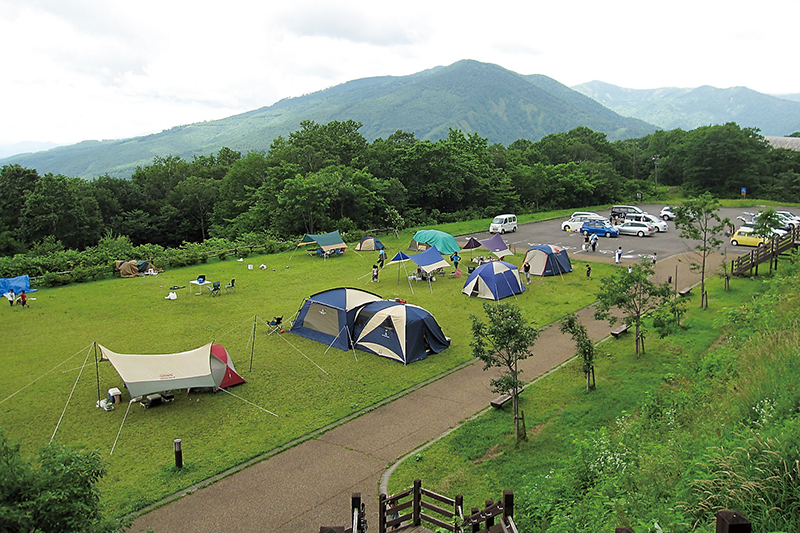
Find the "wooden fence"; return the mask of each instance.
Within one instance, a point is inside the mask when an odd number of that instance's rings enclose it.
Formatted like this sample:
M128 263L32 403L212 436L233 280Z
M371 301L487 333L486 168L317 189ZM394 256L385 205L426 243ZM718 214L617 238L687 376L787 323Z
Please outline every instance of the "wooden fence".
M783 253L800 245L800 228L795 228L781 236L773 239L766 245L759 246L754 250L738 257L731 262L731 274L740 276L747 275L758 275L758 265L769 261L777 263L777 258Z

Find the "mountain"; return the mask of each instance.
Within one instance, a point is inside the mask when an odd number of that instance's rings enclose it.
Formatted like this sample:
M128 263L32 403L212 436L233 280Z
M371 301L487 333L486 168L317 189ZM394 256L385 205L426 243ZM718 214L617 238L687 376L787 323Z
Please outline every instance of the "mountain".
M478 134L493 143L508 144L522 138L536 141L549 134L567 131L579 126L606 133L610 140L644 136L658 129L640 120L622 117L591 99L545 76L524 76L495 65L469 60L463 60L446 67L437 67L407 76L386 76L360 79L300 97L281 100L273 105L223 119L174 127L160 133L123 140L87 141L42 152L11 157L0 161L0 165L14 163L37 170L40 174L49 172L90 178L107 173L117 177L129 177L138 165L150 165L155 156L175 155L185 158L213 153L224 147L243 152L268 149L273 138L299 129L301 120L311 120L322 124L335 120L353 119L364 124L360 131L369 141L387 137L398 130L413 132L417 138L435 140L446 137L450 128Z
M25 141L11 144L0 144L0 158L6 158L14 155L34 152L47 150L61 145L60 144L49 142Z
M593 99L623 116L634 117L668 130L678 128L689 130L702 126L735 122L740 126L758 128L764 136L785 136L800 130L800 102L792 101L794 95L779 97L763 94L744 87L722 89L706 86L691 89L681 88L666 88L638 90L622 88L598 80L572 87L576 91Z

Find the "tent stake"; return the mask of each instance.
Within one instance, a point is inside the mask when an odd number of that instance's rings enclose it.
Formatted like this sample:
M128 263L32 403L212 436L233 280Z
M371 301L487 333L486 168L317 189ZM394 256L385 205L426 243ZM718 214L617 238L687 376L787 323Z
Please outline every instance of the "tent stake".
M254 315L253 334L252 332L251 349L250 370L248 371L252 372L253 361L254 353L254 348L256 329L257 319L257 315Z

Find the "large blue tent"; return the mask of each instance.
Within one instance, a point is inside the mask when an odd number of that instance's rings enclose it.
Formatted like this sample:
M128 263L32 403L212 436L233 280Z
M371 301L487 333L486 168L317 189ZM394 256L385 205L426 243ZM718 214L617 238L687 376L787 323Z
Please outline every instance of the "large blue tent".
M476 268L468 277L463 288L462 293L472 296L494 300L499 300L506 297L523 293L526 289L525 285L521 282L518 269L515 265L502 261L493 261L483 264Z
M359 308L371 302L380 301L381 297L373 293L355 288L338 288L321 292L308 297L304 302L290 329L291 333L335 347L345 351L349 350L352 344L353 325L356 314Z

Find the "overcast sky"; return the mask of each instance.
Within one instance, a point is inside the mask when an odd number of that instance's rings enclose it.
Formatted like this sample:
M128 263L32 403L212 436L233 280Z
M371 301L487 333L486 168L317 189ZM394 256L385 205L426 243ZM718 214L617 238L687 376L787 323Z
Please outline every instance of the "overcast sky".
M743 86L769 94L799 93L800 81L794 51L800 7L797 0L740 1L674 0L667 2L612 0L454 2L432 0L391 3L354 0L320 1L208 0L0 0L0 145L24 141L71 143L89 139L117 139L152 133L178 125L226 117L359 78L386 75L402 76L465 59L493 63L522 74L543 74L569 86L597 80L628 88L687 87L710 85L720 88Z

